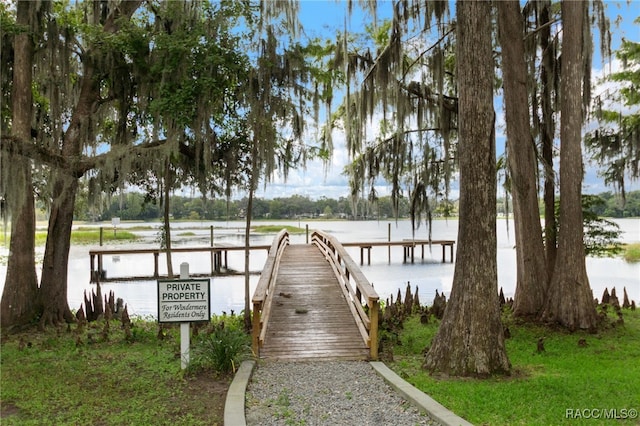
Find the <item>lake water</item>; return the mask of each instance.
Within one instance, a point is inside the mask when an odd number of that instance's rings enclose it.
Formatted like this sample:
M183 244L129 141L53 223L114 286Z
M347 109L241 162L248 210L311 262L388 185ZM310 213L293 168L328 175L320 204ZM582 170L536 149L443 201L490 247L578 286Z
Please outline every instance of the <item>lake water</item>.
M448 263L449 254L447 249L447 263L442 263L441 245L434 245L431 251L425 246L425 259L420 259L420 248L416 249L415 264L403 263L403 247L392 247L390 263L387 247L373 247L371 254L371 265L363 265L362 270L383 300L396 295L400 287L403 293L409 281L414 291L417 285L421 303L431 304L436 291L443 292L448 296L451 290L455 263ZM391 239L395 241L413 237L410 221L323 221L259 222L258 224L294 225L312 230L318 229L331 233L342 242L361 241L387 241L390 226ZM587 258L587 269L594 297L600 298L605 288L615 287L620 298L625 287L630 298L640 304L640 263L629 263L620 258ZM180 222L172 226L173 247L205 247L210 245L210 226L214 225L214 241L218 244L244 245L244 221L231 222ZM103 295L113 290L116 297L123 298L131 315L157 317L157 285L156 281L110 282L101 284ZM515 239L513 222L498 219L498 286L503 288L506 297L512 297L515 289L516 267ZM96 288L89 283L90 265L88 251L100 248L97 244L71 247L69 266L68 297L71 309L78 309L83 301L83 294ZM244 278L240 276L212 277L211 283L212 313L239 312L244 308ZM153 255L124 255L119 257L104 256L103 267L109 277L151 275L153 271ZM174 272L178 273L180 263L188 262L192 273L206 273L210 268L210 254L176 253L173 257ZM432 239L457 239L458 220L438 220L433 222ZM117 248L143 248L156 247L157 230L134 231L143 237L143 242L103 245L102 249ZM614 221L622 227L624 243L640 242L640 219L621 219ZM250 266L251 271L260 271L266 259L266 251L251 251ZM228 254L229 267L240 271L244 269L244 252L238 251ZM271 244L274 234L251 236L251 244ZM356 247L347 249L353 259L359 263L361 250ZM0 292L4 286L6 265L0 265ZM305 243L306 235L291 235L291 243ZM426 239L427 234L424 225L415 232L415 238ZM160 273L166 273L166 259L160 255ZM257 283L258 275L252 275L249 280L252 293ZM122 223L119 228L132 227L141 223ZM105 232L111 232L111 223L104 223ZM0 256L8 256L8 248L2 248ZM37 247L37 256L42 257L43 247ZM196 235L180 236L187 231Z

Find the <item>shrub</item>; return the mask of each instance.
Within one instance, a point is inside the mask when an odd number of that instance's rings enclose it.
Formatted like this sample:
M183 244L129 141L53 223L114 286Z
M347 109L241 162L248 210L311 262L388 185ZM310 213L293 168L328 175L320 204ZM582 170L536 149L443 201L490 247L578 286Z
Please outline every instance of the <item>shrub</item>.
M236 366L250 355L250 336L243 332L241 328L237 327L234 320L227 321L214 319L205 332L199 335L195 341L192 351L192 358L190 362L190 368L194 370L213 370L219 373L227 374L225 373L235 372Z

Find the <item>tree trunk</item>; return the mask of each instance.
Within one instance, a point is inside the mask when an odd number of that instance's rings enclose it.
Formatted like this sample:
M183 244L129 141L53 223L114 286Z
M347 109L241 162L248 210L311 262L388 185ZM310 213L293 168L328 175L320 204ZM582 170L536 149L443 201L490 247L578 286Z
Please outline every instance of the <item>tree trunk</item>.
M561 77L561 105L560 200L558 246L557 257L548 297L542 317L547 322L560 324L572 331L578 329L594 330L597 324L597 317L586 269L584 245L582 207L581 201L582 165L581 132L583 122L582 99L582 83L583 79L582 66L583 26L589 23L584 21L586 2L572 2L564 1L562 5L563 31Z
M551 3L542 6L539 12L540 38L540 49L542 53L541 75L542 89L541 105L542 115L542 124L540 130L542 158L544 170L544 214L545 250L547 266L547 276L551 276L553 272L557 250L555 199L555 180L553 152L553 142L555 131L554 110L552 98L553 78L553 51L549 43L551 39L550 12Z
M170 181L171 183L170 174L170 162L168 158L166 161L164 185L163 221L164 233L164 240L166 252L166 257L168 276L169 280L173 278L172 253L170 218Z
M518 0L497 1L499 30L502 50L502 65L507 132L507 156L512 186L516 240L517 268L517 278L514 302L514 315L521 317L537 318L544 305L548 281L538 204L536 159L533 138L531 134L527 85L527 72L524 53L524 23Z
M69 309L67 292L68 266L68 259L75 201L78 184L78 180L75 176L71 176L64 171L53 172L55 181L52 192L53 202L50 214L40 290L40 300L43 307L43 314L40 321L41 326L58 324L64 322L74 322L74 317Z
M52 206L49 219L48 232L44 258L40 290L40 298L44 311L40 323L41 327L66 321L72 323L75 319L68 306L67 292L68 260L75 203L80 175L74 168L78 167L76 162L71 162L70 170L53 170L52 175ZM87 133L87 129L94 106L99 97L98 85L93 64L89 58L84 67L79 96L69 126L65 132L62 144L61 153L64 157L72 159L80 159L82 155L82 139Z
M34 199L31 172L31 162L27 159L13 154L3 162L8 169L6 176L3 170L3 179L10 177L11 181L7 200L11 217L11 227L10 250L4 287L0 304L0 326L6 331L9 327L28 324L38 317L39 311L36 303L38 290L35 262L35 220ZM31 31L15 35L12 98L12 133L23 143L29 143L31 138L32 94L31 90L33 45L31 39ZM30 8L36 4L30 1L18 1L16 25L29 27Z
M440 327L425 358L424 369L449 375L485 377L495 373L509 373L510 365L506 352L498 298L497 283L496 196L496 168L493 99L492 89L494 74L492 57L491 22L491 4L487 1L472 2L459 0L456 4L458 26L457 69L459 88L460 215L456 261L452 290Z
M245 263L244 268L245 290L245 298L244 321L246 331L250 331L252 327L251 313L250 276L250 251L249 247L250 243L250 234L254 195L258 180L259 174L258 148L259 144L258 140L254 139L252 145L251 168L251 172L249 184L249 191L246 215L245 238Z
M254 192L254 178L252 175L250 184L251 186L248 196L248 200L246 216L245 238L244 265L245 302L244 315L245 330L251 330L252 325L251 321L250 286L250 251L249 247L250 243L250 234L252 213Z
M31 183L30 162L24 158L18 159L11 159L14 177L16 177L15 185L19 182L23 189L22 195L17 195L17 200L8 200L12 214L11 225L10 251L8 261L4 287L0 304L0 326L4 331L14 326L26 325L34 321L39 316L40 310L37 303L38 288L35 264L35 221L34 200ZM10 206L15 202L16 206Z

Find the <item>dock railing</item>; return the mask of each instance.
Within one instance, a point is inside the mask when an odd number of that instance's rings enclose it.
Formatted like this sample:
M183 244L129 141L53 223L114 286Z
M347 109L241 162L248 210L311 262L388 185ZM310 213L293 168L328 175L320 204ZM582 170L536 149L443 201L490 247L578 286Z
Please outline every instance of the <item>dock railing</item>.
M273 289L278 271L281 256L284 250L289 243L289 235L285 228L276 235L269 251L268 256L252 298L253 310L252 315L252 348L255 356L259 356L260 348L264 341L273 295Z
M310 241L317 246L323 253L332 266L345 297L348 302L362 336L370 350L370 358L376 361L378 357L378 327L379 305L379 296L367 279L345 249L337 239L331 235L320 231L313 231ZM366 304L367 310L363 306L363 300Z
M159 270L159 256L167 253L167 249L149 248L142 249L95 249L89 251L90 261L90 283L99 282L129 280L148 280L161 278ZM149 255L152 254L154 259L153 264L153 275L148 275L129 277L106 277L106 270L103 269L103 256L108 255L118 256L133 255ZM233 251L245 251L245 246L216 245L209 247L176 247L170 250L173 254L182 253L210 253L211 261L211 267L210 272L203 275L211 275L222 272L222 267L228 270L228 252ZM270 245L256 245L248 247L251 250L270 250ZM204 273L197 271L191 275L202 275ZM97 257L97 270L95 260Z

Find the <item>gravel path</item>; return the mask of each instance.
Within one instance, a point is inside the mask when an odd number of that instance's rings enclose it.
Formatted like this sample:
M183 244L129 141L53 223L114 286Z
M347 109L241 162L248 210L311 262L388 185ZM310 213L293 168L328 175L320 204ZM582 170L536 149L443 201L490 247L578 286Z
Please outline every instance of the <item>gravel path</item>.
M433 425L437 424L427 416L422 414L410 403L404 400L391 388L382 379L367 362L349 361L328 361L324 362L265 362L259 363L249 383L246 394L246 417L247 425L306 425Z

